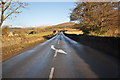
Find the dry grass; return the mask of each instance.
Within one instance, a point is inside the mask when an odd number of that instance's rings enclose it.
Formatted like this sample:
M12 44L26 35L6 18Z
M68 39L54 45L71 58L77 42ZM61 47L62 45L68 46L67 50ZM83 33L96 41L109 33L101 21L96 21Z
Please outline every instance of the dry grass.
M83 34L83 32L79 30L75 29L66 29L69 30L64 33L69 34L75 34L80 35L78 34Z
M83 32L79 31L72 32L68 31L64 33L69 34L75 34L80 35L78 34L83 34Z
M51 32L40 32L42 33L28 35L20 36L6 37L2 38L2 61L3 61L16 55L22 52L35 46L47 40L42 36L52 35L51 34L53 33Z

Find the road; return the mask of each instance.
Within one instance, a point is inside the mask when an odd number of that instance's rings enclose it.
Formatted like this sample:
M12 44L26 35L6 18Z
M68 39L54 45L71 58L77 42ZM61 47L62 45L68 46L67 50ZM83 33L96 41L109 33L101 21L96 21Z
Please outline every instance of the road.
M74 41L67 37L61 32L54 37L47 41L35 47L30 50L24 52L18 55L7 60L2 63L3 68L3 72L2 77L5 78L50 78L48 79L57 78L117 78L118 76L118 60L108 55L102 53L96 50L78 43Z

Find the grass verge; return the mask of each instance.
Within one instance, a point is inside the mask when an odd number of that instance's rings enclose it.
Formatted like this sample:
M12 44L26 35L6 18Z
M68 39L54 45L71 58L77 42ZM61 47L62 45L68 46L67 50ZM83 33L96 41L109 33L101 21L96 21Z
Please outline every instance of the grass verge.
M47 40L48 39L44 38L44 36L48 36L49 38L49 39L54 36L52 33L53 32L44 32L42 33L36 34L26 35L23 37L11 37L3 38L2 41L3 44L2 49L2 61L4 61L8 59L21 53L36 46L37 45Z

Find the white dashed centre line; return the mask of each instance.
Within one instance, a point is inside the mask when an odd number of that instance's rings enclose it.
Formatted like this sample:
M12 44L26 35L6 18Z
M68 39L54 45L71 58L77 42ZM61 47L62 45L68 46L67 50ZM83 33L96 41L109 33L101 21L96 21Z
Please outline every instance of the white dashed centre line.
M52 67L50 72L49 79L50 80L52 80L54 72L54 67Z

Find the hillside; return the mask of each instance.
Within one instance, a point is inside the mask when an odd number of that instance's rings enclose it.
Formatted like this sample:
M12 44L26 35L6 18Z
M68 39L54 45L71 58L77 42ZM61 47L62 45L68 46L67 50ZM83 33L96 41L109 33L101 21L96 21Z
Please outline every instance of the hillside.
M68 23L64 23L56 25L55 27L62 27L69 26L73 26L77 24L73 22L66 22Z

